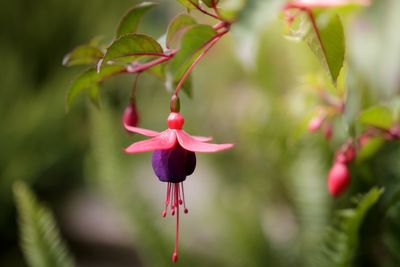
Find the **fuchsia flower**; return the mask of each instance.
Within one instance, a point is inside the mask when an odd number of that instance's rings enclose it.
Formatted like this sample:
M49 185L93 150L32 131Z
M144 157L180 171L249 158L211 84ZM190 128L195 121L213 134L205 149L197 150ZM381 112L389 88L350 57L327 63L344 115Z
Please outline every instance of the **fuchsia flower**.
M175 248L172 257L173 262L178 261L178 246L179 224L179 206L183 204L184 210L184 214L188 212L185 201L183 182L187 177L193 173L196 165L196 159L195 152L201 152L208 153L222 151L233 147L233 144L215 144L207 143L212 138L206 137L191 136L182 129L185 120L179 112L171 112L167 121L168 125L168 129L160 133L155 131L134 127L127 124L124 125L128 131L151 137L150 139L134 143L125 149L125 152L130 154L153 151L152 160L152 167L159 180L167 183L167 191L164 211L161 216L165 217L170 206L172 216L176 215L176 233Z

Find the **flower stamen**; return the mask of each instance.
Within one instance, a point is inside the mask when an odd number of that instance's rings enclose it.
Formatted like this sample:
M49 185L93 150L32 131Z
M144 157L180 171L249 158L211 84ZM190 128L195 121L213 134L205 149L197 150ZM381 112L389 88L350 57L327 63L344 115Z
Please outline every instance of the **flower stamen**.
M182 194L182 198L181 203L183 199L183 201L184 213L186 214L188 213L188 209L186 208L185 197L184 192L184 188L183 183L180 183L181 187Z

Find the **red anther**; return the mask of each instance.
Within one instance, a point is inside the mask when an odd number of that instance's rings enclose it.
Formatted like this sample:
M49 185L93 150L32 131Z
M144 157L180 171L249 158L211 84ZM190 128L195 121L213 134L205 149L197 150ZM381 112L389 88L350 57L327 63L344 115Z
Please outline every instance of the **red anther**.
M346 190L350 182L351 177L348 169L346 165L342 163L338 162L336 162L332 167L329 172L328 177L328 189L330 194L335 197L339 196L342 193Z
M174 216L175 214L175 209L172 209L171 211L171 215Z
M164 217L165 218L167 214L167 211L165 209L162 213L162 217Z
M178 256L177 252L174 252L172 256L172 260L175 264L178 260Z
M184 210L185 215L186 214L188 213L188 209L186 207Z
M184 119L182 115L179 113L175 112L171 112L167 120L169 130L170 129L172 129L181 130L184 123Z
M180 198L179 203L180 206L181 204L182 206L183 202Z

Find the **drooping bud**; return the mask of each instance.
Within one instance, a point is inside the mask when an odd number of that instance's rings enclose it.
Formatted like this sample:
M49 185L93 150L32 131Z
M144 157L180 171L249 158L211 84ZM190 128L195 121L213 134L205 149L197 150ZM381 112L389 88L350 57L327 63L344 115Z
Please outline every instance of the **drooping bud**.
M172 96L170 102L170 111L172 112L179 113L180 111L180 101L179 97L175 94L173 95Z
M324 116L317 116L315 117L309 122L308 127L309 132L316 132L321 126L325 118Z
M328 189L330 194L335 197L339 196L342 193L346 190L349 184L351 179L349 171L347 166L344 164L340 162L335 162L331 169L330 170L328 176Z
M335 161L341 163L346 164L352 161L353 161L356 156L356 150L353 144L354 143L347 143L340 149L338 151L335 158Z
M137 127L139 123L139 116L136 105L134 102L130 102L126 108L125 108L122 119L123 124L134 127Z

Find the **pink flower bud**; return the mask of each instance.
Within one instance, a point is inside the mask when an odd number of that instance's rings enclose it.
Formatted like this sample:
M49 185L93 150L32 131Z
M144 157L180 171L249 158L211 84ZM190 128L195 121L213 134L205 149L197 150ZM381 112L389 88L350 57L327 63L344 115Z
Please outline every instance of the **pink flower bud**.
M325 118L324 116L317 116L313 118L309 123L308 128L309 132L316 132L321 126Z
M126 125L133 127L134 127L138 126L139 120L139 115L137 111L136 105L134 103L130 103L125 109L123 115L123 124Z
M332 196L336 197L343 193L347 188L349 184L351 179L349 171L346 165L342 163L336 161L330 170L328 176L328 188L329 192Z

